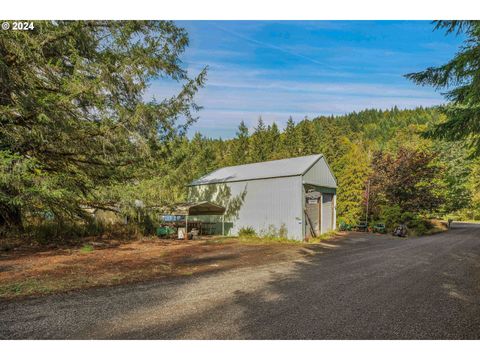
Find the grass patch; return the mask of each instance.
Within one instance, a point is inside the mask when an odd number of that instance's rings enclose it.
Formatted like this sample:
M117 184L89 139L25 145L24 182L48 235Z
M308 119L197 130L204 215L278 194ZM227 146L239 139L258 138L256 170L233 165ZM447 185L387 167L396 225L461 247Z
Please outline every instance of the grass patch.
M320 235L320 236L313 238L309 239L308 242L309 243L313 243L313 244L322 242L323 241L331 240L332 239L341 234L340 233L339 231L333 230Z
M227 240L231 238L219 237L217 238L213 238L205 240L205 244L207 245L211 245L224 244L226 241Z
M4 285L0 285L0 298L10 298L18 296L26 296L35 294L47 294L55 291L64 287L62 282L55 283L50 281L43 281L35 279L28 279Z
M236 243L241 244L253 245L284 244L292 244L299 245L304 244L304 242L296 240L286 238L271 236L240 236L236 237L231 236L227 237L221 237L204 240L206 245L232 244Z
M205 244L210 245L219 244L234 243L256 245L283 244L290 245L305 245L305 241L291 239L283 237L273 236L243 236L239 235L238 237L221 237L210 239L205 240ZM318 236L319 237L309 239L307 243L317 243L328 240L332 239L341 234L339 231L331 231Z
M428 220L428 226L425 227L425 229L421 229L422 231L420 232L416 230L418 229L413 229L412 234L414 236L423 236L435 234L441 232L447 231L448 230L448 226L446 223L439 220Z
M239 231L238 233L239 237L245 238L248 237L257 237L256 231L252 228L254 227L242 227Z
M85 254L93 252L94 249L92 245L88 244L84 245L80 250L80 253Z
M286 238L276 237L257 237L250 236L246 237L238 237L237 240L239 243L248 244L259 244L263 245L274 244L281 244L300 245L304 244L302 241L294 240Z

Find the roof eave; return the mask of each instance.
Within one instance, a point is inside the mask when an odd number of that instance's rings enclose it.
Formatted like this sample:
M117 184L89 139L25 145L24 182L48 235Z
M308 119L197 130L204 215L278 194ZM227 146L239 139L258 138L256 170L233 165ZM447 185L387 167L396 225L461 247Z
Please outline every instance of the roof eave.
M204 185L223 184L228 183L243 182L248 181L263 180L279 178L286 178L304 176L302 175L304 174L301 173L297 174L287 175L256 178L250 178L238 180L233 180L217 181L213 182L197 183L196 184L192 183L188 184L187 187Z

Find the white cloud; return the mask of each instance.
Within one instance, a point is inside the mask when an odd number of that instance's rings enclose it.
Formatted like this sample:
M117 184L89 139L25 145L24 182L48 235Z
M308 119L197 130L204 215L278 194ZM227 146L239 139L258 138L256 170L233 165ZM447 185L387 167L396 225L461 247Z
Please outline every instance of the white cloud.
M413 108L419 106L433 106L443 102L443 98L431 88L418 87L398 75L387 73L380 81L376 75L374 83L365 73L361 78L347 72L341 76L335 77L334 73L320 67L298 67L291 71L280 69L249 68L220 62L210 62L206 86L198 92L196 102L204 108L200 112L198 122L192 127L192 131L201 131L205 135L215 137L233 137L240 121L244 120L251 129L260 115L268 123L275 122L282 127L290 115L297 121L306 116L311 118L320 115L343 114L368 108L386 109L395 106L402 108ZM173 81L161 80L153 83L145 96L148 99L154 96L159 100L177 93L180 86ZM193 76L203 68L204 62L188 62L188 72ZM325 78L324 73L332 73L331 78Z

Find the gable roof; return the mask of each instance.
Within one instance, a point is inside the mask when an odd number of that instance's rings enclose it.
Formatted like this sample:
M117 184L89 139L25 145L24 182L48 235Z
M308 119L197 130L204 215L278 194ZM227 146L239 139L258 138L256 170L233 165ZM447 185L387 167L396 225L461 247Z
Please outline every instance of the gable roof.
M192 186L208 184L223 183L249 180L297 176L303 175L306 172L319 160L323 157L322 153L313 155L256 163L220 168L190 183L189 186Z

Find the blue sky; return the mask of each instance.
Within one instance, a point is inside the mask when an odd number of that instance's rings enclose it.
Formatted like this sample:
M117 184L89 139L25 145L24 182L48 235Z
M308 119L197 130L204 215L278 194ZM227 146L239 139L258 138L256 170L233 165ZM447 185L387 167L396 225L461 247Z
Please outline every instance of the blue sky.
M196 102L204 108L198 113L199 119L189 132L199 131L206 136L228 138L233 137L240 121L244 121L251 130L261 115L267 124L275 121L282 129L290 115L297 122L306 116L312 118L319 115L342 114L367 108L387 109L396 106L403 108L438 105L444 101L442 95L429 87L419 87L404 78L403 74L422 70L429 66L441 65L453 56L461 44L461 39L452 35L447 36L441 31L433 31L433 25L428 21L176 21L177 25L185 28L189 32L190 44L182 59L190 74L195 75L205 66L209 67L206 86L197 94ZM178 88L172 81L159 80L152 83L146 97L161 99L175 92Z

